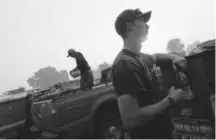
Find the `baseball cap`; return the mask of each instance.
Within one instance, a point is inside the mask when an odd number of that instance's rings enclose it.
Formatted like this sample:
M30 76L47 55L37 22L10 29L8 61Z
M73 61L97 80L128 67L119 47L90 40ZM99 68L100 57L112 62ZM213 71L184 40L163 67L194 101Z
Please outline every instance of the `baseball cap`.
M126 31L127 25L127 23L132 22L136 19L142 19L146 24L150 19L151 15L151 11L146 12L144 13L139 9L127 9L120 13L118 17L116 18L115 25L116 32L120 35L123 36Z
M66 57L69 57L71 53L77 52L73 49L69 49L68 52L68 56Z

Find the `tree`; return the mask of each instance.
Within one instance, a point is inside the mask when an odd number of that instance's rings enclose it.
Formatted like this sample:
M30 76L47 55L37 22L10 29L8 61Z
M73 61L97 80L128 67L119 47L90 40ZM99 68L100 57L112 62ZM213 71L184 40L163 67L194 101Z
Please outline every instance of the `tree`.
M167 49L168 53L175 54L183 57L186 56L186 53L184 49L185 49L184 43L183 45L181 41L181 40L177 38L176 38L169 40L167 45Z
M35 72L33 76L28 78L27 83L28 81L29 86L31 86L33 88L37 88L44 89L48 88L53 85L60 81L69 81L69 76L67 71L65 70L57 71L56 68L49 66L48 67L42 68Z

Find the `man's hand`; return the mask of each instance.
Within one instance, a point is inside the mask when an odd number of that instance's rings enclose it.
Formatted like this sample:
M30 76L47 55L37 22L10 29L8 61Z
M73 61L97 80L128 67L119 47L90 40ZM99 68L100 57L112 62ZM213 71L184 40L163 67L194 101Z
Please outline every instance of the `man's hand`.
M168 97L170 97L175 100L175 102L181 101L186 99L184 98L188 95L180 89L176 89L172 86L169 90L168 95Z
M173 56L173 61L172 61L174 65L183 70L186 70L187 66L187 60L185 58L177 56Z

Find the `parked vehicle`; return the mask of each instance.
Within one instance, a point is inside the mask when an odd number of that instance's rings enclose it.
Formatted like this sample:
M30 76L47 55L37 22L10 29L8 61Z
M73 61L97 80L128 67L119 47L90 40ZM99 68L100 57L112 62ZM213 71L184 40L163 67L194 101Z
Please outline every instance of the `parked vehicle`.
M30 127L34 124L32 122L31 111L32 95L35 95L37 91L38 93L40 89L24 90L24 88L20 88L18 89L17 89L5 92L5 94L1 96L0 97L0 124L0 137L3 138L34 138L34 134L30 131Z
M25 88L21 87L20 88L13 90L8 91L3 93L3 95L13 95L25 92Z
M22 133L20 132L24 131L26 122L27 115L26 111L27 113L27 93L25 92L22 93L9 95L4 95L0 97L0 118L0 136L3 137L11 135L13 133Z
M89 137L90 134L96 134L100 138L112 138L109 129L114 126L119 129L121 128L121 123L117 105L116 97L114 93L114 89L111 82L107 83L105 79L110 80L109 76L110 74L110 68L102 72L102 78L101 82L106 84L99 84L92 89L83 91L79 89L70 90L57 93L53 97L46 95L40 96L40 99L35 100L32 106L32 116L35 127L36 127L43 131L43 135L47 137L55 137L59 135L63 135L70 134L71 137L76 138L83 136ZM214 68L214 50L209 50L196 55L187 57L189 70L188 69L189 77L189 83L194 93L195 91L195 96L194 100L182 103L181 103L172 110L173 120L175 124L175 130L173 135L177 138L183 138L187 137L194 138L214 138L214 128L212 124L214 123L214 116L213 111L210 105L210 95L214 94L214 85L211 77L214 75L214 70L208 70ZM185 107L189 107L192 111L191 114L182 113ZM204 80L207 76L211 73L212 74L208 82ZM170 73L166 77L172 77ZM187 127L182 128L183 124ZM204 60L208 58L208 62ZM196 71L193 70L196 66ZM199 75L198 80L197 75Z

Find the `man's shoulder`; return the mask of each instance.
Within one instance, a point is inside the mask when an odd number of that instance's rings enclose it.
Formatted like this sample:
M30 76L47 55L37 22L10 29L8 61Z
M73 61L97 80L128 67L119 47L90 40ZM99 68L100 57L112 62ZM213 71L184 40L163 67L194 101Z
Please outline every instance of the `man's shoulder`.
M143 53L141 53L142 59L148 61L150 59L151 60L152 59L153 61L153 56L149 54Z
M78 56L82 56L84 55L80 52L76 52L76 55Z
M123 67L121 68L130 67L137 67L138 65L136 60L130 56L123 54L119 53L121 54L118 54L113 63L113 67Z
M154 55L144 54L146 53L141 53L142 59L143 62L149 64L147 65L151 67L155 64L155 60L153 56Z
M114 64L125 63L132 63L130 64L136 63L136 60L132 57L131 56L126 54L121 51L120 53L119 51L119 53L116 57L114 61Z
M76 52L76 59L81 60L85 60L85 59L82 53L80 52Z

